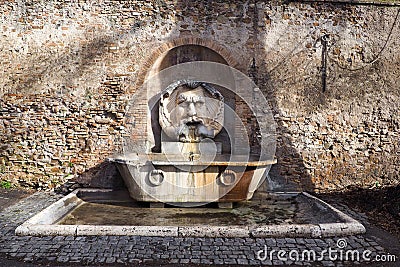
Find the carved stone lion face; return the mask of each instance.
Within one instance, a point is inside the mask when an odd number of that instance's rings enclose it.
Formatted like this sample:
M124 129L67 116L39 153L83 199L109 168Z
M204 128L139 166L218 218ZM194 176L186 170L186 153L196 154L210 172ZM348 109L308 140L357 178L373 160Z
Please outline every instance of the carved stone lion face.
M173 124L177 125L191 123L203 123L202 118L207 118L208 116L205 102L205 98L203 90L201 87L195 89L179 88L177 93L176 104L175 108L172 109L171 114L171 120Z
M223 120L223 99L221 94L209 85L204 84L179 85L166 91L162 96L160 103L160 124L164 132L172 139L184 142L198 142L205 138L214 138L222 128ZM209 88L203 88L209 86Z

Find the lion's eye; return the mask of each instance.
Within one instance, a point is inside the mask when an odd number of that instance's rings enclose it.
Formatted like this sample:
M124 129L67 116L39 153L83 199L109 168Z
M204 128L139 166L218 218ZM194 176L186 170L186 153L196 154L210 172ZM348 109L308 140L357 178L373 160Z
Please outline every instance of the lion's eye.
M180 104L184 103L185 101L186 103L186 98L184 96L180 95L177 99L177 103Z

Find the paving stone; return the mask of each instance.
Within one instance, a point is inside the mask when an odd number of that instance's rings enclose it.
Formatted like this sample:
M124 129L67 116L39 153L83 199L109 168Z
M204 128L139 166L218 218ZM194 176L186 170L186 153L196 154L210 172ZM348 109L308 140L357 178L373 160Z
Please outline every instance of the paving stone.
M74 262L77 263L81 261L82 259L82 257L78 256L71 256L70 258L70 262Z
M331 261L323 261L321 262L323 266L329 266L327 267L335 266L335 263Z
M244 265L248 265L249 261L246 259L237 259L237 264Z
M220 259L214 259L213 263L214 261L214 265L215 264L221 265L224 264L224 260Z
M261 263L261 261L252 259L249 259L248 263L249 261L249 265L260 265Z
M106 261L106 257L102 256L101 256L97 258L96 261L96 262L103 263Z
M265 265L271 265L274 263L270 260L265 260L260 262L262 263L260 264Z
M34 258L30 256L23 258L23 261L26 262L33 262Z
M236 264L237 263L236 259L224 259L224 264Z
M57 261L60 262L64 263L69 261L69 257L67 256L61 256L57 258Z
M297 244L304 244L305 242L304 238L297 238L295 239L296 243Z
M296 240L293 238L285 238L286 243L295 244L296 244Z

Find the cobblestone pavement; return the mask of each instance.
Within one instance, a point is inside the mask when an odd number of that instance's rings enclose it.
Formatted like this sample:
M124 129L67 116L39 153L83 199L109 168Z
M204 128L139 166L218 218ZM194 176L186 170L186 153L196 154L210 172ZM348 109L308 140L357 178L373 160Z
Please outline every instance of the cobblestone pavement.
M306 266L341 266L356 265L363 266L372 263L363 261L362 252L367 250L371 251L370 259L374 259L376 255L389 255L388 251L378 243L380 239L366 236L355 236L318 239L306 238L187 238L165 237L117 236L47 236L43 237L15 236L14 231L18 225L61 197L53 193L38 192L3 210L0 214L0 260L7 258L17 259L21 262L45 263L53 265L124 265L136 265L141 264L160 265L167 264L173 266L180 264L245 265L283 265ZM288 258L291 251L297 251L301 256L304 251L315 251L317 256L321 255L323 250L329 249L336 250L338 259L334 261L328 260L327 253L323 254L325 259L313 261L279 260L277 252L274 252L272 260L269 256L272 251L284 250L287 254L281 257ZM360 262L339 260L340 250L344 252L356 250L360 252ZM387 265L374 262L373 266L397 266L395 265ZM358 219L365 220L363 216L353 213ZM292 252L292 259L296 259L296 252ZM266 248L268 253L266 258L265 250ZM258 256L265 258L261 261ZM339 249L338 245L344 248ZM307 252L305 256L307 260Z

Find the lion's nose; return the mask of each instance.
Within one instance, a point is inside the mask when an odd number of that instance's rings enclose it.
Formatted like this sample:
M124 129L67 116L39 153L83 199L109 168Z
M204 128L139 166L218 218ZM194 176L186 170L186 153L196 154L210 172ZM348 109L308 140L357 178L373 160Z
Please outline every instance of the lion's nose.
M196 109L194 103L190 102L192 103L189 103L188 108L188 116L189 116L191 117L196 115L197 113L196 114Z

